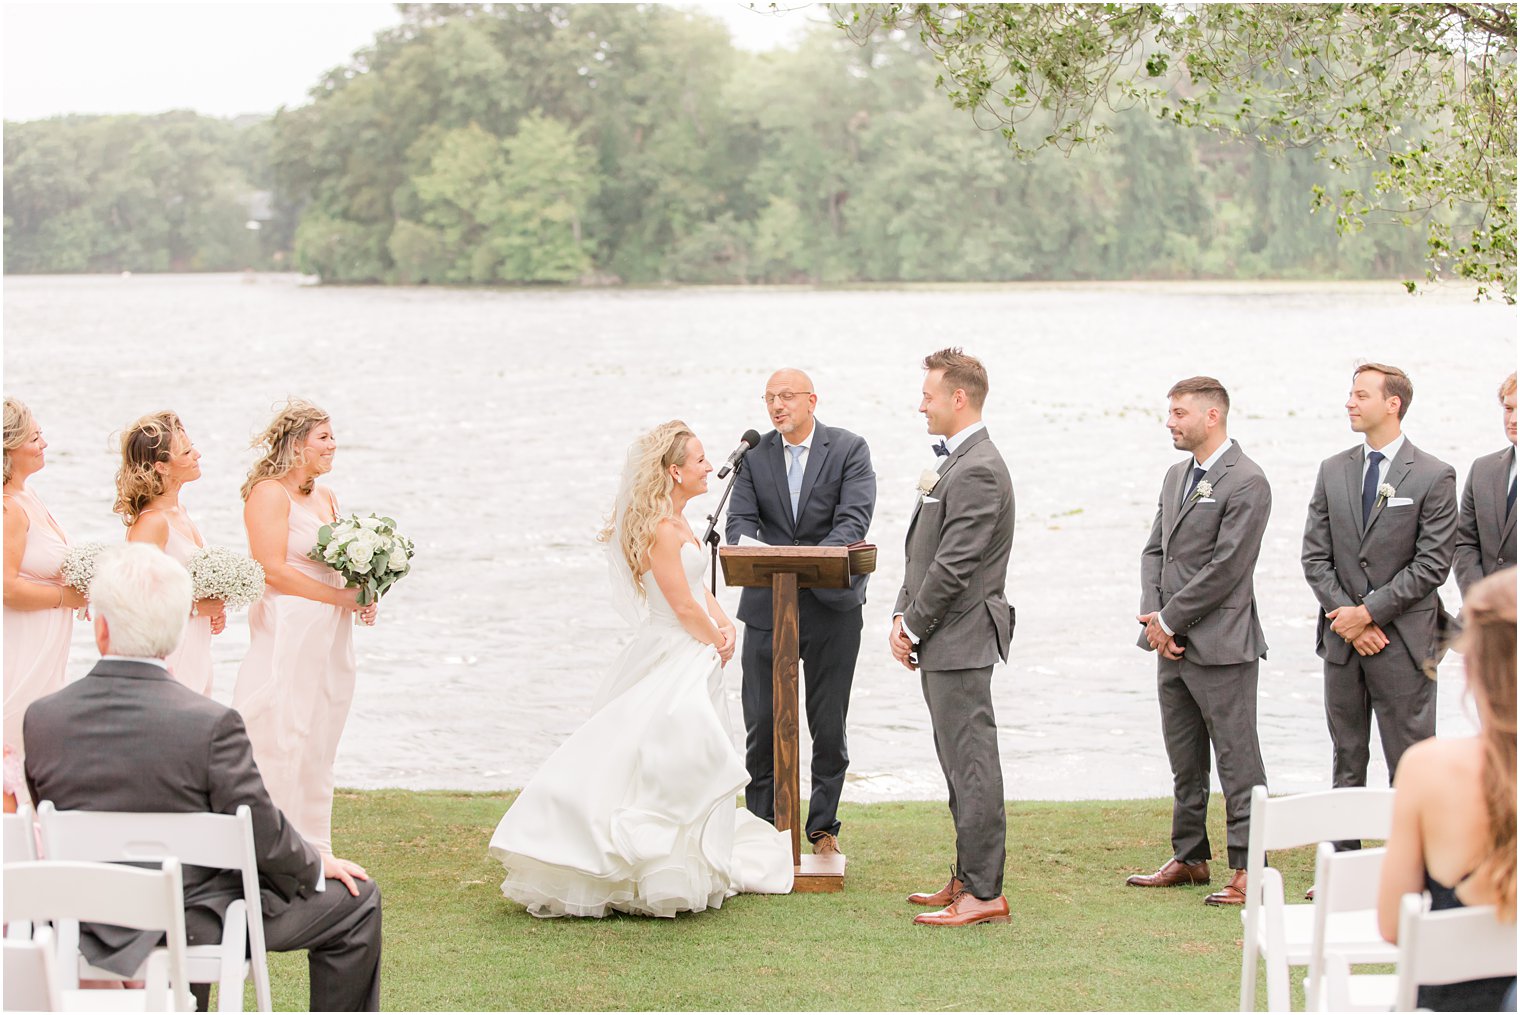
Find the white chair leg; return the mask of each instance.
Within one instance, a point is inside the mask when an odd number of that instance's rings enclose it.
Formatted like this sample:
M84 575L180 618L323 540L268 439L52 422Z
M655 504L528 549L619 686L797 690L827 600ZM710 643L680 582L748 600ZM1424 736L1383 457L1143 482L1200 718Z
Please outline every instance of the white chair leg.
M230 903L224 915L221 948L221 963L219 981L218 1012L243 1012L243 989L247 934L247 924L245 903L241 898Z

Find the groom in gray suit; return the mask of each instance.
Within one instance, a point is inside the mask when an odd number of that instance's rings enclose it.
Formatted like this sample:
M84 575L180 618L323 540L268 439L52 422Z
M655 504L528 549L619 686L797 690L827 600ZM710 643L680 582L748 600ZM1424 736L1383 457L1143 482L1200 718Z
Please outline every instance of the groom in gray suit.
M945 926L1009 922L1009 908L1002 891L1006 830L1002 776L990 685L994 664L1007 658L1015 620L1004 591L1014 529L1014 493L1009 473L980 418L989 383L982 362L953 347L926 356L921 412L927 417L929 434L945 437L934 446L941 465L924 473L906 539L905 579L895 606L889 646L895 658L910 670L919 669L940 762L946 778L956 837L956 859L949 882L937 892L910 894L909 902L936 908L915 917L914 923Z
M251 807L267 947L274 951L308 950L312 1011L378 1011L381 946L380 890L365 876L332 864L324 874L324 862L269 798L254 762L241 715L176 682L162 661L178 645L192 602L192 582L182 566L153 547L133 542L102 553L90 588L96 640L103 657L87 676L33 703L24 714L26 780L34 802L50 801L60 810L235 813L241 803ZM186 938L191 945L219 942L224 911L243 891L236 872L187 865L183 869ZM92 965L131 976L164 935L99 925L81 927L80 948ZM209 986L192 985L201 1011L206 1009Z
M1488 574L1516 565L1515 515L1516 483L1516 374L1512 372L1498 389L1506 435L1511 447L1479 458L1472 463L1461 502L1453 569L1464 599L1469 588Z
M1458 515L1453 467L1416 448L1400 431L1413 396L1412 382L1402 370L1385 364L1367 363L1356 369L1346 407L1352 430L1366 437L1363 443L1326 459L1320 466L1308 511L1301 556L1305 576L1320 605L1316 649L1324 661L1326 715L1333 748L1333 787L1366 785L1371 719L1376 714L1390 782L1405 748L1435 735L1436 683L1425 675L1424 666L1444 652L1440 632L1446 618L1437 591L1451 571ZM1348 840L1340 848L1355 848L1359 843Z
M1211 905L1243 905L1246 900L1246 870L1252 788L1266 783L1257 730L1258 663L1267 650L1254 595L1254 571L1271 508L1271 489L1263 472L1227 434L1229 395L1217 379L1199 376L1179 381L1169 392L1168 426L1175 448L1192 453L1167 471L1150 536L1142 554L1141 648L1158 652L1158 687L1165 743L1174 778L1173 855L1155 874L1131 876L1126 883L1138 887L1208 884L1211 852L1206 826L1212 740L1226 801L1228 862L1235 872L1225 888L1204 898Z

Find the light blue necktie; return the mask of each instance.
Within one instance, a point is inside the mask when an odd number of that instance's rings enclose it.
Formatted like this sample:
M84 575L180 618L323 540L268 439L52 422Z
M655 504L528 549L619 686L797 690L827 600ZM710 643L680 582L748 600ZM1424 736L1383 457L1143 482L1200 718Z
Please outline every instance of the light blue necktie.
M788 485L793 513L794 522L797 518L804 471L802 460L802 454L807 448L803 445L788 445L787 450L792 457L788 473Z

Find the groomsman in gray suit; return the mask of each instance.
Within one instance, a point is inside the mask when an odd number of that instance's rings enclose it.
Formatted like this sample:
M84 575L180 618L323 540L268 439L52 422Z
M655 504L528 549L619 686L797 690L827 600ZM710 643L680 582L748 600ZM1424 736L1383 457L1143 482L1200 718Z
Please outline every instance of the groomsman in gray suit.
M945 926L1009 922L1009 908L1002 891L1005 856L1004 794L990 681L995 662L1006 660L1015 620L1004 591L1014 528L1014 494L1009 474L980 417L989 385L983 364L955 347L928 355L920 410L928 420L928 433L946 438L934 446L941 465L923 475L906 539L905 580L895 606L889 646L895 658L910 670L919 669L940 762L946 778L956 837L956 859L949 882L937 892L910 894L909 902L936 908L915 917L914 923Z
M1483 577L1515 564L1516 438L1516 373L1511 373L1499 388L1499 400L1502 406L1505 432L1512 447L1475 459L1469 472L1461 503L1454 562L1455 576L1464 598L1469 588Z
M1252 787L1267 784L1257 731L1258 663L1267 650L1254 595L1254 571L1271 508L1271 489L1264 473L1227 434L1229 396L1219 380L1201 375L1177 382L1170 390L1167 424L1175 448L1192 454L1166 472L1152 529L1141 559L1141 648L1158 652L1158 690L1165 743L1174 778L1172 856L1155 874L1131 876L1126 883L1140 888L1210 883L1208 861L1212 856L1206 826L1212 741L1226 802L1228 861L1234 873L1225 888L1204 898L1210 905L1244 905Z
M1316 649L1324 661L1326 716L1333 747L1333 787L1365 786L1372 718L1376 714L1390 781L1407 746L1435 735L1436 683L1425 676L1424 665L1440 657L1444 614L1437 591L1451 570L1458 516L1454 468L1415 447L1401 432L1401 423L1413 398L1413 385L1403 370L1385 364L1367 363L1356 369L1346 406L1352 430L1365 436L1364 442L1322 462L1309 506L1302 551L1303 572L1320 605ZM1341 848L1355 848L1359 843L1348 840Z
M96 640L103 657L87 676L30 705L23 720L26 777L34 802L51 801L59 810L234 813L242 803L251 807L267 947L274 951L308 950L312 1011L379 1011L381 904L379 889L361 871L356 877L338 863L325 865L270 799L260 777L240 714L178 683L162 661L178 644L192 603L192 583L184 568L152 546L131 543L102 553L90 588ZM220 942L223 914L231 902L242 897L241 878L235 871L183 866L186 937L191 945ZM164 935L102 925L81 927L80 949L92 964L130 977ZM200 1010L206 1010L210 987L193 984Z

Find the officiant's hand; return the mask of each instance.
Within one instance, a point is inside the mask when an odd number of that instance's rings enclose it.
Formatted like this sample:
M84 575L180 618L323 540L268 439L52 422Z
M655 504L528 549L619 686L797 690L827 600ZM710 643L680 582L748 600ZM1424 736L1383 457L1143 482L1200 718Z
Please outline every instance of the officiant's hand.
M1183 656L1186 647L1178 645L1173 636L1167 636L1165 643L1158 648L1159 653L1165 658L1172 661L1180 660Z
M1384 631L1377 624L1369 624L1357 638L1352 641L1353 646L1359 655L1366 656L1375 655L1388 645L1389 641Z
M736 631L733 625L721 625L717 627L723 641L716 648L722 663L726 665L734 656L736 641Z

